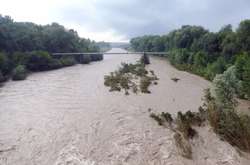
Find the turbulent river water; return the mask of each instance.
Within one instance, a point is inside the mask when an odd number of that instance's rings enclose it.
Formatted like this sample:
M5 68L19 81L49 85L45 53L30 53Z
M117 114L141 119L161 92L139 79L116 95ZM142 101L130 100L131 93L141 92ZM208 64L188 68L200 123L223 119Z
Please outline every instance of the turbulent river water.
M208 128L201 130L201 137L196 145L198 149L193 151L194 160L187 160L178 155L173 140L173 132L158 126L149 116L148 108L156 112L166 111L174 114L178 111L197 110L202 103L203 90L210 86L209 82L197 76L184 72L179 71L172 67L165 59L152 57L150 67L160 79L158 86L151 86L151 94L132 94L125 96L123 92L109 92L108 88L104 86L104 75L118 68L121 62L134 62L139 59L140 55L125 55L105 55L103 61L92 63L88 65L80 65L47 72L35 73L29 76L27 80L18 82L9 81L0 88L0 164L27 165L62 165L66 164L93 165L112 165L129 164L133 165L162 164L224 164L228 163L237 164L242 164L243 160L233 148L225 142L221 142ZM120 49L112 49L113 53L125 51ZM181 79L176 83L170 79L174 77ZM201 138L208 136L208 140ZM209 147L211 143L216 146Z

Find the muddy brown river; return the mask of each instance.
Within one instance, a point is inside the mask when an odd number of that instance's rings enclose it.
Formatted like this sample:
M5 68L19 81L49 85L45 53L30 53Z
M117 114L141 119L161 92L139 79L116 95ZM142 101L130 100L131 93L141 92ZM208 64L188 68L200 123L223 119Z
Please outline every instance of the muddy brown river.
M104 86L104 75L116 69L121 62L134 62L139 59L140 55L105 55L102 62L94 62L88 65L80 65L47 72L34 73L24 81L15 82L11 81L6 83L0 89L0 164L17 165L145 165L212 164L247 164L245 159L240 156L236 150L226 143L219 140L209 128L200 129L200 136L195 143L196 147L193 151L193 160L182 158L176 151L171 131L158 126L149 116L148 108L156 112L166 111L175 114L179 111L196 110L202 103L203 90L210 86L209 82L197 76L184 72L176 70L164 59L155 57L150 59L152 64L148 67L153 70L160 79L158 85L150 88L152 94L132 94L125 96L123 92L109 92L109 88ZM177 83L170 79L174 77L181 78ZM112 49L113 53L125 51L120 49Z

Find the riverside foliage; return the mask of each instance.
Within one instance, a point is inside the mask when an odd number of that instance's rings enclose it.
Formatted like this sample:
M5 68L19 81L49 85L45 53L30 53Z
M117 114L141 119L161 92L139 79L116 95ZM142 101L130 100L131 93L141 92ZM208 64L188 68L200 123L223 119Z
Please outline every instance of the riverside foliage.
M181 155L187 158L192 158L192 149L188 139L192 139L197 133L193 127L194 126L204 126L207 122L213 128L214 132L218 134L220 138L226 141L232 145L246 152L250 152L250 118L248 115L237 112L236 109L237 102L234 96L237 92L239 86L238 85L239 82L236 77L236 71L234 65L226 71L222 75L217 75L213 82L213 88L205 90L205 94L204 99L205 102L203 107L200 107L198 112L194 112L188 111L186 113L178 112L177 117L173 119L170 113L164 112L160 114L151 113L150 117L157 121L158 125L166 126L175 132L174 138L178 149ZM211 91L214 91L212 96Z
M161 52L163 51L168 52L168 58L173 65L179 69L189 71L204 77L212 81L217 74L221 74L231 66L235 64L237 73L236 75L241 82L242 90L237 94L243 98L250 98L250 38L249 40L250 32L250 20L244 20L239 25L235 32L230 24L223 27L217 32L210 32L206 29L200 26L192 26L186 25L165 35L159 36L150 36L150 35L134 38L130 41L132 49L139 51L151 51L153 52L157 51Z
M52 24L43 26L28 22L16 22L12 20L9 16L4 16L0 15L0 78L0 82L7 80L13 74L13 80L25 78L24 74L24 68L28 71L42 71L60 68L62 67L74 65L78 62L77 58L70 57L56 58L51 57L51 53L62 52L97 52L100 50L98 46L95 42L88 39L80 38L77 33L77 32L72 29L67 29L61 25L57 23L52 23ZM91 57L86 57L87 64L91 61L97 61L102 60L103 56L101 54ZM20 77L18 76L20 73Z

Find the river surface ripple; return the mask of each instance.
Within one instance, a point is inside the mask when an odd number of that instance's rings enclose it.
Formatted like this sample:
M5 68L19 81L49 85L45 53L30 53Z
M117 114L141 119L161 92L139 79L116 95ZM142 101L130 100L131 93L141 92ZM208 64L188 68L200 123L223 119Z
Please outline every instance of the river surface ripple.
M178 111L197 110L202 103L203 90L209 86L209 82L197 76L184 72L179 71L172 67L165 59L155 57L150 59L152 64L148 67L153 70L160 79L158 85L151 87L151 94L131 94L127 97L121 92L109 92L107 87L104 86L104 75L108 74L119 66L121 62L134 62L139 59L139 55L125 55L105 55L104 60L100 62L94 62L88 65L80 65L47 72L35 73L31 75L24 81L15 82L11 81L6 83L0 90L0 164L36 165L49 165L53 164L57 165L70 164L96 165L123 164L140 165L151 164L180 164L184 161L176 152L172 137L173 133L166 129L159 127L149 116L148 108L158 112L166 111L174 114ZM181 78L177 83L170 79L174 77ZM120 52L125 51L120 49L113 49L112 52Z

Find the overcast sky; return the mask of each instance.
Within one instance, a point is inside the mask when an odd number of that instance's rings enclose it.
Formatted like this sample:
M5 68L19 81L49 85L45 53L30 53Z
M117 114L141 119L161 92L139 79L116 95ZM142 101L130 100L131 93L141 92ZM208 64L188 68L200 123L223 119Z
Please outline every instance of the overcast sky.
M250 19L250 0L0 0L0 14L10 16L16 21L28 21L40 24L48 24L52 22L57 22L63 25L67 28L72 28L78 31L80 36L98 41L127 41L133 37L148 34L163 34L180 27L182 25L201 25L210 30L215 31L219 30L221 26L231 23L235 29L241 20L246 19Z

